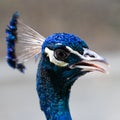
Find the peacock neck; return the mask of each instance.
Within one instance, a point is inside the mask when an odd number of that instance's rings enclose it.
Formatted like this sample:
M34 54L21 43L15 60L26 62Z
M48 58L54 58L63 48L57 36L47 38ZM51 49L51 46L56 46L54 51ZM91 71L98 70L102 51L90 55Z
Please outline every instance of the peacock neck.
M40 65L43 63L40 63L38 67L37 78L37 89L38 95L40 99L40 105L43 112L44 112L47 119L48 120L72 120L71 117L69 109L69 98L70 90L71 86L64 86L64 79L62 79L59 77L58 76L60 75L57 75L50 70L51 69L45 69L47 68L43 65Z

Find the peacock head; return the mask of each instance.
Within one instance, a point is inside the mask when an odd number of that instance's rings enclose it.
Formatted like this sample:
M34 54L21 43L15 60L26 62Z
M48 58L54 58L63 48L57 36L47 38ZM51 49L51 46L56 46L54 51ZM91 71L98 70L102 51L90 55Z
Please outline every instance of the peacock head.
M96 53L90 50L86 43L81 39L77 36L72 34L64 33L56 33L47 37L42 46L42 52L41 50L42 56L42 62L43 62L42 66L52 74L62 80L67 80L63 82L72 85L76 79L81 76L89 72L95 71L99 71L104 73L107 71L100 66L95 63L98 62L106 64L108 64L107 63L104 58L103 58Z
M70 115L68 102L69 98L70 89L72 85L76 80L79 77L89 72L95 71L99 71L105 73L106 71L102 66L97 64L100 63L107 64L107 63L104 58L103 58L96 53L90 50L86 43L77 36L72 34L64 33L56 33L51 35L46 38L41 35L31 28L19 20L19 14L16 12L12 17L7 29L6 30L7 35L6 39L7 47L7 61L10 66L15 69L17 69L21 72L24 72L26 66L23 64L33 57L38 58L39 54L41 57L38 67L36 81L37 79L37 84L36 84L38 95L39 95L41 108L44 112L47 118L47 120L71 120L71 115Z

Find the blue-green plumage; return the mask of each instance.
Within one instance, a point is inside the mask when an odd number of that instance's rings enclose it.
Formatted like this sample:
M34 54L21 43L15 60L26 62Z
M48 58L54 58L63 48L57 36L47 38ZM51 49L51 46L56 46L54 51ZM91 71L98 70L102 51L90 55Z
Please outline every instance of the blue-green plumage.
M46 38L45 42L43 43L42 50L42 54L40 62L38 66L37 77L37 90L40 100L41 109L45 112L46 115L48 120L71 120L71 117L69 111L69 106L68 104L70 92L71 87L77 78L82 75L86 73L86 71L82 72L81 69L75 68L77 69L70 69L69 66L70 65L76 62L80 61L80 59L78 56L71 53L69 53L69 55L64 61L68 63L69 63L69 65L65 67L63 67L57 66L52 63L50 63L49 58L48 59L46 52L45 54L45 49L46 47L49 48L54 51L54 50L59 49L65 50L67 48L64 46L69 46L74 50L76 50L80 52L81 53L83 53L83 47L88 48L84 41L82 40L78 37L72 34L64 33L56 33Z
M41 109L45 114L47 120L72 120L70 113L69 106L69 100L71 88L74 83L78 78L79 77L89 72L94 71L99 71L104 73L107 71L100 66L92 62L101 62L105 64L107 64L106 63L105 59L89 49L87 45L82 39L77 36L73 34L63 33L55 33L47 37L46 39L41 35L28 26L18 21L18 17L19 17L18 13L15 13L12 18L8 27L6 30L7 36L6 40L7 44L7 61L9 65L13 68L17 68L19 71L24 72L25 67L24 64L25 61L34 56L41 54L40 60L38 66L36 78L36 87L39 98ZM17 52L16 53L16 48L18 43L24 48L19 48ZM20 49L21 51L22 55L17 54L18 51L18 54ZM20 26L19 31L18 30L18 26L19 28Z

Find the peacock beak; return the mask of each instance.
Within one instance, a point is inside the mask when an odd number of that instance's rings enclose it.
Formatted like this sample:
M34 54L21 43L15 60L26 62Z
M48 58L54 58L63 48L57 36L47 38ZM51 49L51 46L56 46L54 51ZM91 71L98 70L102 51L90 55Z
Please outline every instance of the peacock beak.
M83 72L84 71L89 71L90 72L95 71L99 71L103 73L108 73L108 71L102 66L105 65L103 66L108 66L109 65L107 61L102 57L93 51L92 51L88 49L84 48L84 52L83 55L80 56L82 60L81 60L78 62L72 65L71 68L81 68Z

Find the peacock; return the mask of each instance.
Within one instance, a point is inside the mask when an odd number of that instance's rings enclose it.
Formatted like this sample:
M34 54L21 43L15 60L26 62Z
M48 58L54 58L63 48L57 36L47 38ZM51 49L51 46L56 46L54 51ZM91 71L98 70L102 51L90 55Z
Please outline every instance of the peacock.
M107 70L100 65L98 65L98 63L102 63L104 65L108 65L107 61L102 57L93 51L89 49L88 45L81 38L76 35L69 33L62 32L60 33L55 33L51 35L50 35L46 38L41 35L30 27L23 23L19 18L19 17L20 16L18 12L15 13L14 13L6 30L7 38L6 36L7 52L7 62L11 68L18 69L18 70L23 73L25 72L25 63L31 59L31 58L35 58L35 60L39 60L37 72L36 77L36 88L39 99L41 109L44 113L46 117L47 120L72 120L72 119L69 108L69 99L72 85L73 85L78 78L86 74L87 73L95 71L99 71L103 73L107 73Z

